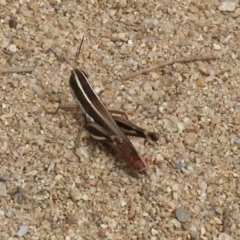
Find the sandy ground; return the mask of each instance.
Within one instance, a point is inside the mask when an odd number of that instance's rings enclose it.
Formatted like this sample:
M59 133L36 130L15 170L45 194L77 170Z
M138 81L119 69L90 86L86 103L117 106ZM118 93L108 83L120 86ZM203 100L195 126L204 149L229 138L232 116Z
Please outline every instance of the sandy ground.
M172 240L199 239L240 239L239 182L240 160L240 120L239 41L240 9L235 1L223 4L216 0L194 1L158 0L80 1L66 1L62 0L36 1L22 0L14 1L0 0L0 44L1 48L0 61L0 125L0 154L1 158L0 179L0 239L63 239L67 240L80 239L151 239ZM111 150L90 138L83 124L84 120L79 111L60 111L56 114L49 114L60 105L73 102L68 83L71 69L78 67L84 70L89 76L89 80L97 92L104 90L101 97L108 109L124 110L131 121L146 129L160 133L160 140L155 144L144 143L144 139L130 138L139 154L146 162L149 177L135 178L130 174L129 167ZM138 71L155 63L196 56L217 56L217 60L201 62L178 63L123 81L125 74ZM85 39L79 58L74 59L83 35Z

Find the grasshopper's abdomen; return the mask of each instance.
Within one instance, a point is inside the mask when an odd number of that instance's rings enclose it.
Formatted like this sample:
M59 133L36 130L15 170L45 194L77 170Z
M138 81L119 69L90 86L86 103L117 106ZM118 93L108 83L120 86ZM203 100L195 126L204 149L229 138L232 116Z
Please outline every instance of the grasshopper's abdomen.
M117 145L117 146L113 144L109 144L122 158L133 170L140 174L148 175L147 174L146 167L144 163L140 157L131 143L123 142L121 144Z
M147 175L146 167L142 160L139 158L134 158L136 159L132 159L131 164L129 161L129 165L133 168L132 169L141 174Z

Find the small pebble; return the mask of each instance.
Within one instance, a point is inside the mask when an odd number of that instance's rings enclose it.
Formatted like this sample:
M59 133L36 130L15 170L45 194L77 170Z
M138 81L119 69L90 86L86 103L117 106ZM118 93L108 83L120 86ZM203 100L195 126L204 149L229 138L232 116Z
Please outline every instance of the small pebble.
M201 235L205 235L206 231L206 230L203 226L201 229Z
M9 25L11 29L12 28L16 29L17 24L17 20L15 18L11 18L9 21Z
M155 27L157 24L158 26L158 19L152 18L145 18L143 21L143 23L146 27L151 29Z
M14 216L14 212L12 210L8 210L5 212L5 216L9 218L12 218Z
M103 228L102 228L98 230L98 235L101 237L106 237L106 233L107 229Z
M42 48L45 52L46 51L50 49L52 47L53 41L52 39L47 39L43 41Z
M184 144L187 146L189 146L194 147L194 146L196 142L197 135L192 133L190 133L186 135L184 140Z
M239 145L240 147L240 138L237 138L235 141L235 143Z
M33 89L36 93L39 98L44 99L46 94L45 90L41 87L37 85L33 85L33 87L32 85Z
M108 226L106 224L102 224L100 225L102 229L106 229Z
M238 110L234 112L233 117L233 121L232 121L234 125L240 125L240 111Z
M216 217L214 219L215 223L218 223L216 224L222 225L222 220L220 218Z
M202 78L198 78L197 81L197 86L200 87L204 87L208 84L206 84L206 79Z
M173 221L171 221L174 226L179 229L181 228L181 224L178 220L174 219L171 220Z
M173 202L168 202L168 206L173 210L176 210L176 206L177 207L175 203Z
M6 185L4 183L0 183L0 197L6 197L7 195Z
M120 201L122 207L126 206L127 204L122 198Z
M151 234L154 236L155 236L159 233L158 232L156 229L152 228L151 230Z
M200 238L199 233L196 231L192 230L191 229L189 233L191 237L191 240L199 240Z
M97 181L93 179L91 179L90 178L89 183L91 186L96 186L97 185Z
M63 176L60 174L59 174L55 176L54 180L57 182L61 181L61 180Z
M224 1L218 6L218 10L223 12L226 11L232 12L235 11L236 7L238 3L238 0L227 0L229 1Z
M218 44L213 44L214 51L215 50L220 50L221 48L222 47Z
M240 171L240 164L235 164L237 165L234 165L236 170L239 171Z
M182 169L184 167L182 163L176 162L175 165L176 169Z
M71 215L67 217L66 220L67 224L72 225L77 222L77 216L75 215Z
M49 101L52 102L59 102L60 100L59 96L56 94L51 94L49 97Z
M7 51L8 50L13 53L17 52L17 47L15 46L17 45L11 44L7 47Z
M131 204L128 212L128 219L131 220L135 217L136 212L136 208L135 204Z
M218 236L218 240L233 240L233 238L229 235L226 233L222 233Z
M144 91L149 93L151 91L152 93L152 86L151 85L148 81L144 83L143 87Z
M89 151L84 147L81 147L77 148L76 154L80 157L84 159L81 160L85 160L89 159Z
M70 195L73 201L79 201L82 197L82 195L78 188L72 188L70 192Z
M176 216L178 220L182 223L184 223L190 220L191 216L191 212L188 210L182 208L178 208L176 211Z
M161 96L161 93L157 91L154 91L151 95L152 100L157 103Z
M17 236L20 237L24 236L28 231L29 227L28 225L22 225L17 233Z
M221 122L221 117L219 116L214 116L212 119L211 123L214 125L215 125Z
M180 133L182 133L185 128L185 124L181 122L178 122L177 125L179 132Z
M82 197L82 198L84 201L88 201L88 197L85 193Z
M29 4L29 8L34 11L36 11L38 8L38 2L32 2Z
M55 165L55 161L51 161L48 167L47 172L50 172L54 169Z

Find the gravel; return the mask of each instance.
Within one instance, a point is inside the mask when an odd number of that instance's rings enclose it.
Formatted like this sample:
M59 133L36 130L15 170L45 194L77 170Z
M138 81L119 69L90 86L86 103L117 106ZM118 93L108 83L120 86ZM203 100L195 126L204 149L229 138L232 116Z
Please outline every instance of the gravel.
M240 110L239 53L239 24L240 9L236 1L169 1L144 0L128 1L76 1L52 0L48 1L0 0L0 44L1 48L0 63L1 86L0 91L0 154L1 158L0 179L0 239L79 239L169 239L209 239L220 240L240 239L239 174L240 145L239 140ZM81 68L88 74L90 82L97 92L103 91L101 98L109 109L124 110L133 122L146 129L160 133L159 142L145 145L144 139L130 138L140 155L146 162L149 177L134 178L129 172L128 167L113 151L93 140L83 126L84 120L80 112L61 110L52 115L59 105L74 102L68 86L70 72L73 67ZM150 66L158 61L164 62L173 59L200 56L218 56L217 60L205 62L178 63L123 81L125 75ZM83 35L85 39L79 58L74 59Z

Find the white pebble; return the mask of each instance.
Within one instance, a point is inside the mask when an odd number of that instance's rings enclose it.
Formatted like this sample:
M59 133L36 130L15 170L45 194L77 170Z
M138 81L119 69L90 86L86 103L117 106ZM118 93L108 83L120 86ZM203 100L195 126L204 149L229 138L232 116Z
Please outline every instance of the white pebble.
M151 234L154 236L158 234L158 231L156 229L152 228L151 230Z
M88 197L85 193L82 197L83 200L86 201L88 200Z
M127 203L122 199L121 198L120 203L122 207L126 206Z
M57 182L61 180L62 179L62 175L60 174L59 174L55 176L54 180Z
M100 228L106 229L108 227L106 226L108 225L104 224L99 225L102 227Z
M229 1L225 1L221 3L218 7L219 12L220 11L224 11L222 12L227 11L231 12L235 11L236 7L238 3L238 0L233 0Z
M2 103L2 109L5 109L7 106L5 103Z
M24 236L28 231L29 226L27 225L22 225L17 233L17 236L20 237Z
M51 172L55 166L55 162L53 161L51 161L48 167L47 172Z
M12 44L11 43L7 49L8 50L11 52L17 52L17 47L14 45Z
M233 240L233 238L229 235L226 233L222 233L218 236L218 240Z
M221 48L222 47L218 44L215 44L214 42L213 46L214 50L220 50Z
M201 230L201 235L205 235L206 231L204 227L202 227Z
M202 182L201 185L201 190L202 194L206 192L207 188L207 183L206 182Z
M163 155L159 153L159 154L156 155L156 160L159 161L163 161L164 159Z
M128 45L132 45L133 43L133 41L132 40L128 40Z
M182 122L178 122L177 125L179 132L180 133L182 133L185 128L185 126Z

